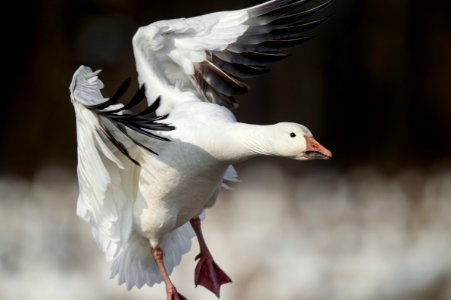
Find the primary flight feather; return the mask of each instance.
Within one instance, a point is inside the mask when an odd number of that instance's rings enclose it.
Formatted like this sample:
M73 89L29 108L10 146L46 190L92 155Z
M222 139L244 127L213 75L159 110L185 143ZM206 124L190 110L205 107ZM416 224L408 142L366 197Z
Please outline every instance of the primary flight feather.
M220 287L231 280L215 263L202 235L201 221L204 210L214 205L221 186L227 188L227 181L237 181L237 175L232 164L261 155L274 155L298 160L331 158L331 152L314 140L310 131L303 125L285 122L265 126L239 123L229 109L238 107L234 96L247 92L248 86L244 79L268 72L267 65L287 56L284 51L309 39L304 32L321 23L325 18L309 19L332 1L325 0L316 6L306 7L307 0L273 0L247 9L209 14L197 17L161 21L139 28L133 39L133 45L140 88L133 98L125 104L119 101L131 82L126 81L110 99L103 98L100 91L104 86L94 71L82 65L75 73L70 88L77 121L79 196L76 213L90 224L95 240L108 259L113 261L112 274L129 288L165 282L168 299L185 299L176 289L169 276L184 254L190 250L192 237L197 236L200 247L199 261L195 271L195 284L204 286L219 297ZM147 104L143 111L135 112L137 106L146 94Z

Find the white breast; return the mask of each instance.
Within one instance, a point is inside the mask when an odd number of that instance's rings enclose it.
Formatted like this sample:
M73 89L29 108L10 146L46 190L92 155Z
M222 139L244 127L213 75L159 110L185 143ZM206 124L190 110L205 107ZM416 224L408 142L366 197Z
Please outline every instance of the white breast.
M171 142L165 144L164 151L159 151L160 155L156 156L143 153L141 161L143 167L140 175L138 196L134 208L134 220L135 228L149 239L153 245L157 245L160 238L166 233L184 224L201 212L221 185L228 164L217 159L214 154L218 151L216 141L221 139L221 128L227 123L234 121L234 117L227 109L211 104L198 102L189 104L185 107L182 105L172 113L166 122L176 126L176 130L171 132ZM207 110L200 114L199 110ZM190 114L190 118L185 117Z

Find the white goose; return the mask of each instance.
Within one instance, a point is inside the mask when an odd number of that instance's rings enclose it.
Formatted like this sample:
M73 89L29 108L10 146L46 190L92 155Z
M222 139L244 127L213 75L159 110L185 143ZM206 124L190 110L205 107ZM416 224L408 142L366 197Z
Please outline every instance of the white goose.
M70 88L72 102L75 108L77 124L79 193L76 213L91 225L94 238L108 260L113 260L112 277L118 275L120 284L125 283L128 288L165 282L168 299L185 299L176 289L168 276L191 246L192 236L197 235L200 247L199 261L195 273L195 285L201 284L219 297L220 285L232 281L214 262L202 236L199 216L215 203L219 190L225 181L237 181L237 175L232 164L260 155L272 155L301 160L330 158L332 153L316 142L307 128L299 124L287 122L263 126L237 122L230 109L237 106L233 96L248 91L242 79L266 72L265 65L285 58L283 50L309 40L301 34L326 19L306 20L311 16L329 4L328 0L313 8L305 8L306 0L273 0L251 8L234 11L213 13L198 17L157 22L139 29L133 39L134 53L141 87L131 101L125 105L118 102L130 83L126 81L112 98L106 99L101 95L102 83L90 68L82 66L75 72ZM139 113L129 112L144 98L144 92L149 102L147 108ZM156 117L147 116L155 111Z

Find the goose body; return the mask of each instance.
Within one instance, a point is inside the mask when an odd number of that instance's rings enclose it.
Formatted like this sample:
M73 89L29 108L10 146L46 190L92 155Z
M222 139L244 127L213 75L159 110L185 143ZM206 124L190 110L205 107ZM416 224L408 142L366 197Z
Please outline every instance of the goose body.
M77 121L79 195L76 213L90 224L95 240L108 259L113 261L112 274L129 288L165 282L168 299L186 299L176 291L168 276L190 248L192 236L197 236L201 251L195 274L195 283L202 285L219 296L220 285L232 281L214 262L202 235L200 223L204 210L214 205L221 186L227 188L227 181L238 181L233 164L261 155L279 156L298 160L330 158L332 154L312 138L311 132L303 125L285 122L272 125L257 125L238 122L230 109L238 107L234 96L248 91L243 79L267 72L266 65L286 56L282 50L308 40L300 34L324 20L305 20L331 2L327 1L313 8L304 8L305 0L273 0L251 8L236 11L215 13L193 18L155 22L139 29L133 39L140 89L127 104L119 101L131 82L127 80L110 99L101 95L103 84L98 77L99 71L94 72L88 67L82 66L75 72L70 88ZM144 94L148 100L144 111L135 112L134 108L144 100Z
M200 213L207 204L214 201L223 181L229 163L221 157L222 131L234 121L233 115L226 109L213 104L199 102L189 106L185 110L183 105L173 111L167 120L177 128L171 132L171 142L160 142L158 149L159 156L153 156L143 153L141 160L146 167L140 172L139 187L140 193L134 206L134 221L135 227L150 240L152 246L157 246L161 238L167 233L184 224ZM215 119L203 118L189 117L194 112L200 110L211 114ZM164 224L161 228L158 224Z

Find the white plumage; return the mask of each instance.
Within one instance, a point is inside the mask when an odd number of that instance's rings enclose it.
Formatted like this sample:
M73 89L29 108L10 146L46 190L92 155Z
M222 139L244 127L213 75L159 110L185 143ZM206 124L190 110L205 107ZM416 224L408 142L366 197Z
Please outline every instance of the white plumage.
M175 159L184 157L181 152L186 151L186 147L177 147L173 146L177 141L160 145L154 140L146 140L152 147L161 150L162 154L156 159L140 148L116 132L116 136L124 142L132 155L140 157L146 168L142 169L115 149L111 142L99 135L97 129L99 122L108 122L108 119L98 118L95 113L84 106L102 103L106 100L99 92L103 85L97 76L98 71L93 72L87 67L81 66L74 75L71 90L77 123L79 196L77 204L77 214L91 225L93 235L99 248L104 252L107 260L113 260L112 277L119 275L119 283L125 283L129 289L134 286L140 287L144 284L152 285L161 281L161 277L149 250L149 241L139 233L133 230L133 207L144 205L143 192L158 199L168 191L173 191L173 188L167 188L168 184L173 186L181 184L177 180L180 171L159 160L164 159L170 160L169 164L177 164ZM191 238L195 235L187 219L183 226L175 225L166 233L161 241L155 241L165 252L165 264L169 272L180 262L181 256L191 249ZM237 174L233 167L220 166L219 171L224 179L237 182ZM181 160L177 166L195 170L197 161L185 161ZM216 195L218 185L208 199ZM189 194L189 189L181 189L181 193ZM160 222L160 219L150 217L150 221ZM139 189L140 180L142 184L145 191ZM189 177L187 169L183 175ZM170 147L167 152L165 146Z
M237 175L232 164L260 155L273 155L297 159L327 159L332 154L315 141L307 127L293 123L282 123L264 126L239 123L229 109L238 106L233 96L246 92L248 87L242 80L266 72L265 66L286 56L282 50L308 40L301 33L320 23L323 19L311 21L305 19L330 3L329 0L309 10L304 7L305 1L273 0L251 8L235 11L214 13L198 17L157 22L139 29L133 39L133 44L139 80L142 87L128 104L121 104L119 100L129 83L125 83L111 99L103 98L100 92L104 85L89 67L81 66L75 73L70 88L77 121L79 196L76 213L90 224L96 242L108 260L113 260L112 277L116 276L129 288L146 284L150 286L165 279L169 299L183 299L162 272L158 257L152 254L155 249L162 249L164 268L169 274L180 261L183 254L190 250L194 228L201 244L201 255L211 257L198 228L190 223L215 203L220 187L230 188L224 181L237 181ZM204 285L219 296L219 286L231 280L224 274L220 283L205 283L196 268L196 284ZM148 103L147 109L142 113L130 112L141 100L145 91ZM149 117L147 113L155 111L156 117Z

